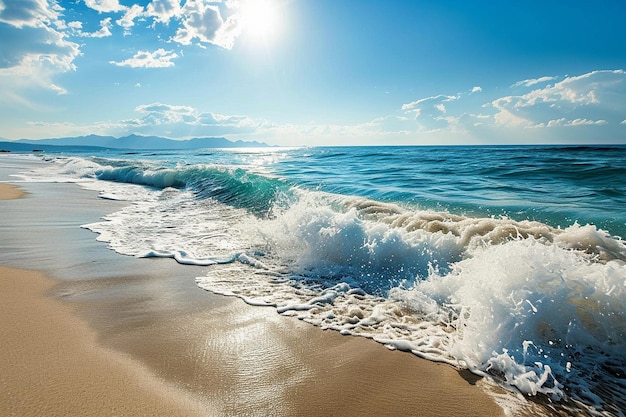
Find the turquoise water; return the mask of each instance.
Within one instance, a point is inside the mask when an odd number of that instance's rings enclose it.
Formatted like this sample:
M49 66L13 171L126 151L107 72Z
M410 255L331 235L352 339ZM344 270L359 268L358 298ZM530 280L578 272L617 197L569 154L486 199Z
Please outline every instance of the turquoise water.
M197 152L160 152L113 155L122 157L126 160L149 160L162 162L162 167L177 168L205 164L230 167L235 166L283 180L284 184L345 195L363 196L377 201L388 202L424 209L445 210L458 214L474 216L505 216L518 220L537 220L554 226L567 227L575 222L596 225L612 234L626 239L626 146L610 146L601 147L558 146L424 147L360 147L236 150L204 150ZM177 186L194 186L183 179Z
M626 244L626 147L509 146L505 147L380 147L217 150L130 153L107 151L97 155L46 155L50 164L42 170L22 175L29 181L71 181L101 192L101 197L129 201L129 206L88 227L118 253L141 257L170 257L180 263L206 266L206 273L196 279L200 287L217 293L238 296L250 304L274 306L279 312L343 334L367 337L390 347L467 369L517 391L591 416L597 409L608 415L624 415L626 392Z
M591 223L620 236L626 236L626 147L587 148L575 147L387 147L381 148L318 149L294 151L289 159L279 162L275 168L279 175L309 188L318 187L333 193L359 195L378 200L475 216L504 215L519 220L528 219L541 221L556 226L566 227L576 221L582 224Z

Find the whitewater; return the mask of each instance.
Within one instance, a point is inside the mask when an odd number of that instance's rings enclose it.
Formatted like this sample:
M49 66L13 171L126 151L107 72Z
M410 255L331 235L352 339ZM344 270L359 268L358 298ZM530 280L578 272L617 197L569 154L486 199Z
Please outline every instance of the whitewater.
M626 215L626 147L510 146L477 147L421 147L275 148L137 152L103 151L98 154L47 154L45 167L19 174L24 181L73 182L98 191L103 198L126 201L130 204L96 223L85 225L116 252L134 257L169 257L182 264L203 265L206 272L196 280L199 287L220 294L236 296L253 305L268 306L322 328L370 338L389 347L468 370L522 395L554 404L569 413L625 416L626 404Z

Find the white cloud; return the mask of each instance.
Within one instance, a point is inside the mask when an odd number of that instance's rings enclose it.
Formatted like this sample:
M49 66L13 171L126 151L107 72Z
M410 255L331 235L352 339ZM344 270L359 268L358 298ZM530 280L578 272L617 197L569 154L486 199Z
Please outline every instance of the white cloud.
M196 120L197 118L198 111L192 107L188 106L180 106L157 103L151 103L153 104L140 105L135 108L135 111L141 113L146 117L157 123L175 123L188 120L186 121Z
M104 13L119 12L126 10L126 7L120 4L118 0L84 0L86 6L100 13Z
M58 73L74 70L75 66L73 62L80 52L78 44L68 41L61 29L67 27L61 19L60 13L62 9L55 3L49 3L45 0L4 0L0 9L0 74L0 88L5 96L13 96L18 95L20 90L39 88L48 89L62 95L66 90L52 81L52 77Z
M124 28L124 34L127 35L130 33L130 28L135 25L135 20L143 16L144 14L144 8L140 5L135 4L128 8L127 8L125 13L120 19L116 20L116 24Z
M574 126L593 125L606 125L608 121L604 120L594 120L582 119L578 118L570 121L565 125L568 126Z
M279 124L253 117L202 111L191 106L154 103L137 106L135 117L115 122L95 123L90 126L68 126L64 125L41 127L39 137L49 137L53 131L59 136L81 132L121 136L134 133L182 138L205 136L224 136L284 145L383 144L418 144L501 143L589 143L599 139L620 142L626 135L626 71L596 71L576 76L563 77L552 85L533 83L529 86L520 84L514 88L517 94L486 98L487 93L475 94L475 87L454 95L441 94L419 99L403 105L395 114L382 116L367 122L352 124L311 123L307 124ZM149 68L154 62L171 61L176 57L174 52L161 49L154 52L140 52L131 59L115 64ZM83 28L79 23L69 22L68 27Z
M46 138L95 134L117 136L125 136L133 133L147 135L155 135L181 139L195 137L212 136L245 137L245 139L267 141L262 136L265 132L269 132L277 126L263 119L255 119L242 115L229 115L218 113L202 111L193 107L184 105L173 105L156 102L149 104L139 105L134 109L139 117L116 121L100 121L87 124L81 124L53 122L32 122L5 134L10 137ZM258 131L261 136L254 138Z
M257 120L241 115L228 115L210 112L204 112L190 106L162 104L158 102L135 107L135 111L141 114L141 117L120 122L120 127L131 133L133 132L145 134L167 135L171 137L189 137L198 136L251 134L262 128L267 128L269 124L264 120Z
M473 93L482 92L482 88L479 86L474 86L471 91L471 93Z
M227 115L210 112L202 112L190 106L157 103L137 106L134 110L143 114L142 121L149 121L153 124L173 124L180 123L192 125L241 127L250 126L257 126L259 123L246 116L236 115Z
M550 128L557 127L570 127L583 126L604 125L608 124L606 120L595 120L583 119L579 118L577 119L569 120L565 118L559 118L561 119L551 120L546 123L541 123L530 127L539 128L546 127Z
M512 127L528 127L532 125L530 121L519 115L515 110L511 108L512 97L503 97L497 99L492 102L493 107L498 111L495 115L494 119L497 125Z
M456 124L457 118L453 115L448 114L451 105L460 99L465 96L460 93L456 95L446 95L442 94L425 98L419 99L413 102L402 105L400 109L413 116L415 123L414 130L421 132L425 132L438 130L448 128L452 128L451 124Z
M83 26L82 22L78 21L72 21L68 23L67 22L67 27L73 30L80 31L78 30L82 30L82 26Z
M188 0L181 10L181 24L172 40L184 45L189 45L195 40L201 43L208 43L217 45L226 49L231 49L234 45L235 38L239 35L240 30L237 24L237 14L233 14L224 21L220 9L217 5L208 4L202 0Z
M180 0L154 0L148 4L146 8L146 14L154 18L156 22L167 24L172 18L180 16L182 11L180 4Z
M75 36L84 37L96 38L100 38L112 36L111 29L112 27L111 18L109 17L100 21L100 29L95 32L84 32L82 29L82 22L77 21L69 22L67 25Z
M473 94L482 90L477 87L455 95L442 94L424 98L402 105L401 110L412 117L414 123L412 134L417 137L466 137L477 141L494 140L500 143L504 140L519 141L588 141L600 135L612 138L623 138L626 134L624 130L626 109L626 72L622 70L591 71L583 75L562 77L558 80L554 77L544 77L522 81L510 87L520 94L512 95L503 95L487 98L485 94Z
M137 20L146 20L148 26L155 30L160 38L165 33L157 26L161 24L169 26L171 22L174 30L174 35L167 34L168 41L178 43L186 46L194 44L203 47L207 44L212 44L227 49L232 49L236 39L241 34L241 2L232 0L223 1L195 0L185 0L181 6L181 0L152 0L144 6L140 4L122 5L119 0L79 0L84 2L88 7L100 13L116 13L123 12L122 16L115 20L116 24L124 29L124 35L129 35ZM75 27L72 33L76 36L86 37L91 36ZM104 36L108 33L103 30L94 33L92 37L99 36ZM47 0L23 0L30 2L44 2Z
M32 27L41 25L43 23L50 24L50 22L59 22L59 7L54 4L50 4L45 0L4 0L0 2L0 22L6 23L17 28L28 26Z
M521 95L500 97L492 101L492 105L498 112L495 116L496 121L503 125L532 126L547 127L550 121L563 119L572 121L567 126L582 126L606 124L613 122L617 123L616 116L626 114L626 72L622 70L612 71L594 71L582 75L567 77L557 83L533 90ZM525 85L533 85L537 83L526 83Z
M26 74L33 70L32 64L62 71L74 69L73 60L79 53L77 44L67 41L63 34L49 27L41 25L18 28L4 24L0 24L0 36L3 40L0 44L0 73L6 74Z
M125 66L133 68L161 68L172 67L175 65L172 61L179 56L173 51L167 51L162 48L160 48L154 52L144 51L138 51L133 57L120 62L110 61L109 63L120 67Z
M96 32L90 34L90 37L93 37L98 38L111 36L112 34L110 30L112 26L111 21L111 17L101 20L100 25L100 29Z
M545 76L535 79L530 79L519 81L512 85L512 87L530 87L537 84L544 83L557 79L557 77L553 77Z
M427 106L436 106L440 102L446 102L459 99L459 95L455 96L452 96L440 94L440 95L419 99L413 102L407 104L403 104L401 108L402 110L413 111L419 111L422 107Z

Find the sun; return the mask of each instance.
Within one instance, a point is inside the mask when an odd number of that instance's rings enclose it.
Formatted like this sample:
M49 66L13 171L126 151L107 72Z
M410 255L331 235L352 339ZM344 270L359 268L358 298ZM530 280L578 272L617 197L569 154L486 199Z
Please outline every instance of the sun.
M267 41L270 38L274 37L278 34L280 27L280 12L275 0L243 0L240 11L241 21L241 26L244 32L259 40Z

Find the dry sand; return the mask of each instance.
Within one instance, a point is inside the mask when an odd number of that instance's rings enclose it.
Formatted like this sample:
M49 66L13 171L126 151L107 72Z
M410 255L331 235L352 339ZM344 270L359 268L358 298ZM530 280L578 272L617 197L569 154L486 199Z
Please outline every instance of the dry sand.
M274 309L249 306L237 299L216 296L201 290L190 280L170 280L168 268L188 269L165 259L155 260L124 258L124 262L140 263L141 274L131 271L129 276L114 275L104 278L54 282L41 274L17 269L0 267L0 415L36 416L41 415L114 415L165 416L202 414L220 416L501 416L503 412L472 378L465 379L452 367L423 360L406 353L389 351L383 346L362 338L341 336L277 314ZM7 186L0 186L0 198L6 196ZM30 198L37 199L37 193L30 193Z

